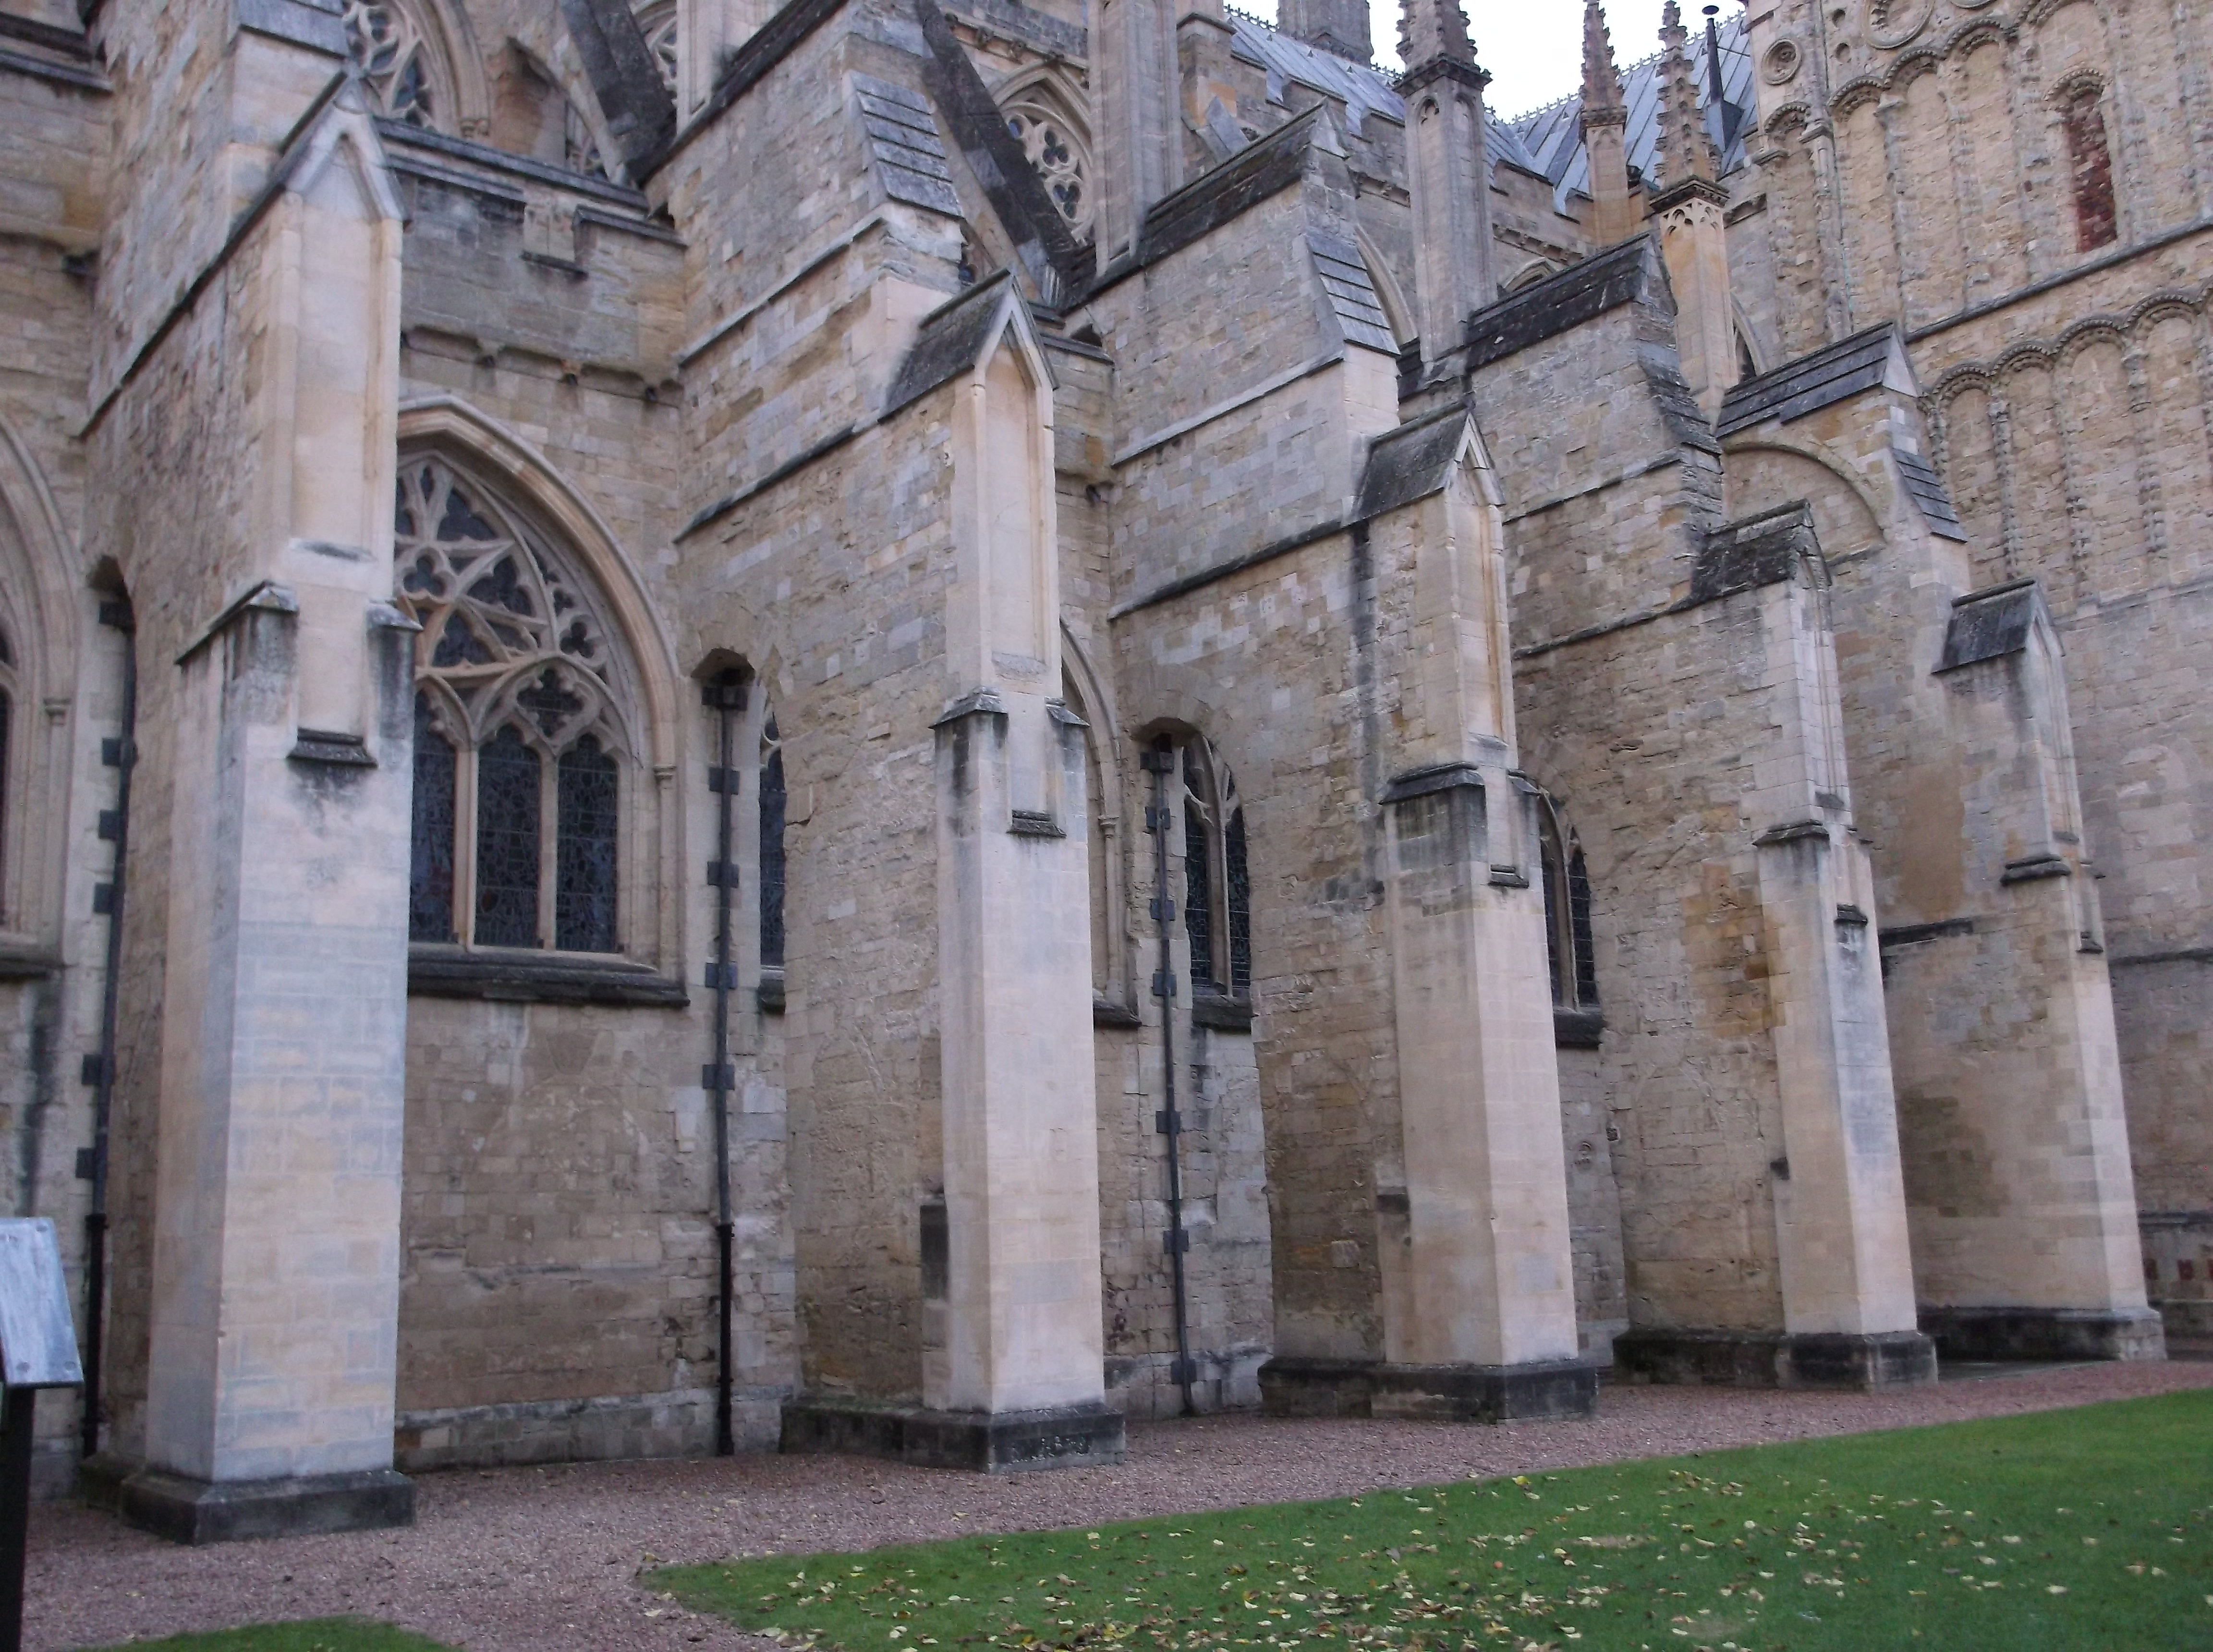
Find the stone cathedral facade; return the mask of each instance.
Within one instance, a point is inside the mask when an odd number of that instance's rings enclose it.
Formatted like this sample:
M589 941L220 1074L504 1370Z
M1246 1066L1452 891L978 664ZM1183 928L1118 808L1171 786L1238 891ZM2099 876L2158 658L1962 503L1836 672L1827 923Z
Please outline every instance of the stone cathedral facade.
M2171 0L1758 0L1618 42L1590 0L1581 94L1527 114L1479 66L1484 9L1405 0L1401 76L1375 68L1362 0L1284 0L1277 25L1189 0L0 0L0 1186L64 1237L95 1398L42 1411L43 1471L189 1540L406 1519L412 1472L448 1466L749 1448L855 1449L994 1470L1114 1458L1128 1418L1223 1407L1496 1420L1584 1413L1614 1380L1871 1386L1929 1381L1943 1356L2161 1356L2164 1334L2213 1332L2213 20Z

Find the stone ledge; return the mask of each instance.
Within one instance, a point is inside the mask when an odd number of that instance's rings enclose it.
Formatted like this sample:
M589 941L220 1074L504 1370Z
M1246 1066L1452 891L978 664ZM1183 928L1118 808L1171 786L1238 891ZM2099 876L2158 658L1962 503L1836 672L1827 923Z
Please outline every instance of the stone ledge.
M688 1008L688 989L646 966L618 959L599 960L513 950L466 952L454 947L418 945L411 947L408 978L409 995L507 1002L591 1003L671 1009Z
M149 1467L136 1467L105 1455L87 1461L80 1473L79 1495L87 1503L114 1511L128 1522L171 1540L189 1545L411 1526L414 1520L415 1487L411 1480L389 1468L320 1476L214 1483Z
M1008 1413L956 1412L875 1404L849 1398L802 1397L783 1408L781 1449L787 1454L840 1453L889 1458L912 1465L997 1473L1119 1464L1127 1450L1125 1418L1102 1404Z
M1376 1361L1278 1357L1263 1365L1259 1375L1265 1411L1273 1416L1356 1416L1492 1423L1586 1417L1597 1413L1597 1367L1581 1359L1499 1366L1399 1364Z
M1615 1368L1622 1379L1635 1383L1706 1384L1753 1387L1852 1389L1869 1392L1934 1383L1937 1377L1936 1345L1920 1331L1878 1333L1789 1333L1778 1332L1668 1330L1640 1327L1614 1339Z
M1951 1308L1923 1306L1917 1311L1919 1320L1944 1358L1981 1360L2054 1360L2058 1359L2161 1360L2167 1356L2161 1315L2155 1309L2096 1310L2014 1307Z

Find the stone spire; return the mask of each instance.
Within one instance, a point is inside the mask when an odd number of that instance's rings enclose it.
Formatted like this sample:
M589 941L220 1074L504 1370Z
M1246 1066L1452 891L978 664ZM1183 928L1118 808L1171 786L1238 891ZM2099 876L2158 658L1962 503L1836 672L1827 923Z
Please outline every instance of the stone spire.
M1437 62L1450 62L1473 68L1476 57L1465 16L1456 0L1404 0L1400 22L1400 55L1409 75Z
M1625 151L1626 111L1614 62L1601 0L1586 0L1582 97L1579 122L1588 160L1588 191L1592 201L1586 229L1594 247L1611 246L1637 232L1639 216L1630 203Z
M1490 76L1477 65L1466 19L1456 0L1402 0L1400 51L1407 69L1401 85L1408 110L1408 167L1414 219L1417 301L1424 362L1431 365L1464 343L1469 317L1496 298L1484 89Z
M1587 123L1610 112L1618 117L1615 124L1625 125L1625 111L1601 0L1586 0L1582 62L1582 118Z
M1655 222L1676 307L1674 330L1683 375L1709 419L1716 418L1727 391L1736 377L1735 324L1724 223L1728 192L1716 180L1717 167L1698 103L1678 0L1667 0L1661 34L1663 52L1659 80L1660 167L1665 186L1648 192L1647 204Z
M1692 178L1713 180L1716 172L1710 143L1700 109L1686 44L1688 37L1676 0L1666 0L1660 36L1663 47L1660 90L1661 99L1660 140L1664 181L1669 187Z

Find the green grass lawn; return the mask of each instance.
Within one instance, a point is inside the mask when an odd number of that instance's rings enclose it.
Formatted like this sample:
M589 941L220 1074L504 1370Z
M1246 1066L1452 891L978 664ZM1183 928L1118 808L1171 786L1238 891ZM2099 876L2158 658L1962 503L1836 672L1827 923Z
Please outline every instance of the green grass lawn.
M1778 1652L1926 1647L1946 1652L2213 1649L2213 1390L2039 1415L1581 1470L1061 1532L977 1539L845 1555L784 1557L661 1570L655 1579L686 1603L744 1626L855 1652L966 1648L1303 1648L1713 1649Z
M127 1652L450 1652L442 1643L384 1625L356 1618L328 1618L315 1620L256 1625L210 1633L180 1636L155 1642L133 1642Z

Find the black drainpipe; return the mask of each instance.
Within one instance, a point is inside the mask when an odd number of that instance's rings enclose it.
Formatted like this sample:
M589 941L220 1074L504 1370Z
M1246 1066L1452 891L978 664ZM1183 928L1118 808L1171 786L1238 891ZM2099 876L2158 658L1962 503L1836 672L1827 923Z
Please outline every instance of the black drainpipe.
M1174 746L1164 735L1141 756L1142 767L1153 777L1153 801L1146 811L1146 827L1155 838L1155 892L1150 911L1157 923L1159 968L1153 978L1153 992L1161 1003L1166 1108L1156 1115L1156 1129L1167 1141L1167 1199L1170 1225L1163 1241L1171 1262L1176 1347L1173 1379L1180 1389L1183 1416L1196 1414L1192 1394L1193 1365L1189 1349L1186 1260L1190 1239L1183 1223L1180 1146L1182 1122L1176 1104L1176 1070L1173 1033L1176 984L1172 966L1171 935L1175 909L1167 885L1167 845L1171 817L1165 783L1174 765Z
M733 1340L734 1230L729 1165L729 1105L735 1074L730 1058L731 998L737 981L732 925L739 879L735 861L733 806L741 782L735 763L735 742L747 698L743 678L735 672L725 672L705 686L704 703L717 713L718 759L710 775L710 789L717 796L717 856L709 869L710 883L717 890L716 952L706 974L715 994L713 1060L703 1076L712 1100L716 1161L716 1227L718 1256L718 1369L716 1406L716 1451L718 1455L733 1455Z
M95 887L95 906L107 919L99 1052L84 1064L94 1091L93 1143L86 1154L84 1174L92 1186L85 1222L86 1301L80 1431L82 1459L89 1460L99 1451L106 1280L110 1123L116 1070L127 847L131 783L137 755L135 740L137 690L133 612L126 597L101 601L100 622L124 634L122 716L119 737L103 742L102 761L118 771L115 808L100 820L101 833L114 844L110 882Z

